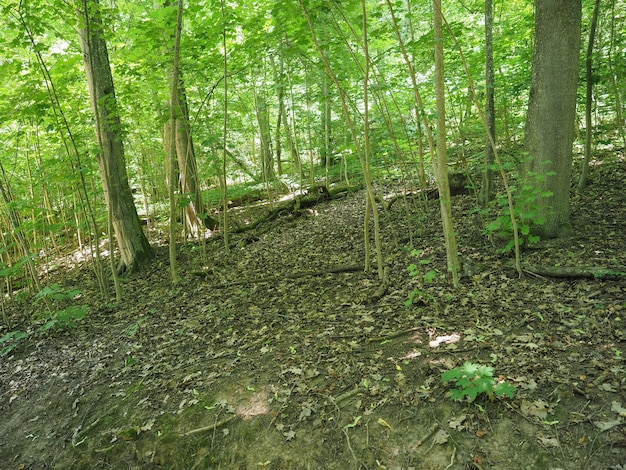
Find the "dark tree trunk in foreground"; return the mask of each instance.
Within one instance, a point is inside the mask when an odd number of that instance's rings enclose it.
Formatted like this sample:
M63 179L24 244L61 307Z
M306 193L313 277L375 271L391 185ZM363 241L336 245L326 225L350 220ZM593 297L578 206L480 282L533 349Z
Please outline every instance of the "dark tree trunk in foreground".
M121 274L128 273L137 268L152 255L152 250L143 232L129 186L125 163L121 126L105 39L102 34L103 28L98 0L79 0L79 32L92 108L95 117L97 138L100 149L97 155L106 202L110 210L110 214L120 256L120 264L117 271Z
M524 166L524 174L539 190L553 192L552 196L538 198L536 202L539 210L539 216L545 219L540 235L547 237L556 237L565 235L570 231L569 209L571 172L572 168L572 147L575 134L575 119L580 47L582 0L536 0L535 39L530 95L526 126L525 146L529 156Z

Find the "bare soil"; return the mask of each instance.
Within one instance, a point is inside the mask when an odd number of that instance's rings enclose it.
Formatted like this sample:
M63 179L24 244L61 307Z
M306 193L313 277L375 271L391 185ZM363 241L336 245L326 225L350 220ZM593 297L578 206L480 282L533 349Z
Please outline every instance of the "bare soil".
M278 218L255 237L232 235L232 249L227 254L220 236L179 246L182 284L171 286L166 246L158 247L155 262L123 284L123 302L103 304L90 266L59 270L49 281L83 290L74 303L89 305L89 314L72 328L54 328L41 333L30 319L40 306L27 299L5 306L13 329L28 330L31 335L0 361L0 469L205 469L626 469L626 278L518 276L510 254L500 254L501 240L487 240L471 194L453 198L459 249L466 271L459 288L454 288L448 275L437 199L428 202L428 209L396 202L381 218L387 280L383 290L376 271L339 270L364 263L364 195L362 191ZM574 232L570 238L544 241L523 251L524 264L554 267L597 267L626 271L626 164L621 161L594 167L586 194L572 199ZM455 401L449 396L454 384L442 382L441 373L469 362L493 367L496 381L504 380L517 387L514 398L480 395L474 400ZM232 213L239 225L252 221L269 208L261 204ZM393 184L376 188L382 196L391 197L399 188ZM408 265L416 264L416 276L409 276ZM415 289L412 305L404 304ZM459 335L446 344L443 337Z

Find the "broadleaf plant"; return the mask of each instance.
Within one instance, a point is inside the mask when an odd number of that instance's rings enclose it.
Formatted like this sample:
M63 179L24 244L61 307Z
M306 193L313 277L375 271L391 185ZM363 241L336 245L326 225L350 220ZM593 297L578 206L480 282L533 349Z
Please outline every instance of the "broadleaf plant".
M444 382L456 381L456 388L451 391L451 398L454 400L461 400L466 397L473 401L479 394L487 394L491 399L494 395L498 397L505 396L509 398L513 398L517 388L505 381L496 382L493 376L493 368L488 366L480 365L469 362L465 362L462 367L454 368L442 373L441 377Z

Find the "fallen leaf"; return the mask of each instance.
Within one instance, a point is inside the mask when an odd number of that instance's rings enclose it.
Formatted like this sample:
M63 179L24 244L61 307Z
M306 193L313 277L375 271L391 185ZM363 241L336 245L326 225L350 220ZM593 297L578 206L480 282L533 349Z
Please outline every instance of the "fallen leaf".
M547 437L540 434L537 437L538 441L545 447L558 447L561 445L560 444L557 438L553 437Z
M623 424L623 421L618 419L619 420L605 421L594 421L593 424L598 428L603 431L605 431L613 428L622 424Z
M626 409L622 407L621 403L617 402L618 401L613 401L611 405L611 411L618 413L621 417L626 417Z

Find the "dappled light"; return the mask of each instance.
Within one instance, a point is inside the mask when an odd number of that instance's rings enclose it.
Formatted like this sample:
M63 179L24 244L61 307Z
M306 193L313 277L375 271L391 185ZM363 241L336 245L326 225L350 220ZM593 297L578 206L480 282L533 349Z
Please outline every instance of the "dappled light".
M626 450L626 214L625 2L449 0L229 1L34 0L2 3L0 44L0 469L186 469L360 470L501 469L624 470Z

